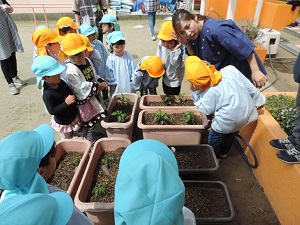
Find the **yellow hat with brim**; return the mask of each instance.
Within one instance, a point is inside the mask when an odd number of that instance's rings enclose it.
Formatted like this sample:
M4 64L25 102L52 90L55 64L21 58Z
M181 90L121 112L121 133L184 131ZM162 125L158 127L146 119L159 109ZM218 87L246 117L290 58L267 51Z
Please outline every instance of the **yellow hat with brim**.
M81 36L81 35L74 33L70 33L63 37L61 48L62 46L62 51L68 56L72 56L84 51L87 49L86 45L83 40Z
M63 17L59 19L56 24L56 27L59 29L66 27L71 27L72 29L76 29L80 28L78 27L73 19L69 17Z
M163 62L160 58L161 57L155 56L151 56L147 58L141 63L140 68L142 70L146 70L148 73L150 77L154 78L158 78L162 76L165 72L165 70Z
M172 25L172 21L167 21L163 23L160 30L159 34L157 35L157 39L158 38L165 41L169 41L174 39L173 32L174 34L174 30Z
M86 46L88 51L91 52L93 51L93 47L91 46L90 41L88 37L82 34L79 34L82 38Z
M32 36L32 40L33 44L37 47L37 54L38 56L43 55L47 55L47 50L46 52L45 46L50 43L57 43L61 41L62 39L62 37L58 35L52 30L48 28L42 28L35 31Z

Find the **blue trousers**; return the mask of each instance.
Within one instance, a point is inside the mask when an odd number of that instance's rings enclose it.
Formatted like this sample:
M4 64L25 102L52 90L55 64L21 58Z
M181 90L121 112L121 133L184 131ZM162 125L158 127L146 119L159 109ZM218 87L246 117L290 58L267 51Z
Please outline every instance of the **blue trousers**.
M219 133L210 128L208 139L208 144L212 146L216 155L217 158L220 158L220 154L227 154L229 151L231 147L234 142L236 135L239 132L235 132L227 134L225 134Z
M298 90L296 98L296 103L297 115L295 119L295 126L293 130L292 135L298 139L300 139L300 85L299 83Z
M155 34L154 29L155 26L156 12L148 12L148 18L150 30L152 36L156 35Z

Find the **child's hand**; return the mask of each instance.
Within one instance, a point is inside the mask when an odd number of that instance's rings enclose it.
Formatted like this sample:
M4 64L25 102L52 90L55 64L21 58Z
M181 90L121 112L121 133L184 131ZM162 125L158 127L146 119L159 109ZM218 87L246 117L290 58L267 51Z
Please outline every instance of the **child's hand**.
M101 91L108 88L108 86L106 82L103 82L99 83L98 81L98 91Z
M181 44L182 45L179 41L178 44L171 50L175 50L179 48L180 48Z
M193 90L193 92L199 90L192 84L190 84L190 88L192 92Z
M116 89L116 85L111 85L110 88L111 90L115 90Z
M69 105L73 104L75 101L75 95L68 95L68 96L65 100L66 104Z

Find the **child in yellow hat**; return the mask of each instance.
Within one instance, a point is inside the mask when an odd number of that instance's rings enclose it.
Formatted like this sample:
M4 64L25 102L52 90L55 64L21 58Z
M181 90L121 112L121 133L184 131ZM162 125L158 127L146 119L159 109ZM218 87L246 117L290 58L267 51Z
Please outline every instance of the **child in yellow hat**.
M163 61L165 66L166 72L163 76L162 82L163 90L166 95L180 95L181 85L183 80L184 74L184 65L185 47L176 40L173 35L174 31L172 24L172 21L167 21L162 24L159 34L157 36L160 40L156 55L160 57Z
M191 84L192 96L194 100L194 104L198 107L199 111L207 115L215 114L214 115L208 137L208 144L214 148L217 158L225 158L227 155L235 139L236 135L242 127L255 120L258 116L257 107L262 107L265 103L265 98L251 82L237 69L233 66L230 65L223 68L220 71L216 70L215 65L209 65L196 56L188 56L185 61L185 68L186 78Z
M98 78L94 67L90 59L86 57L86 53L87 47L82 38L80 34L70 33L63 38L62 43L62 51L67 55L68 59L66 62L67 69L66 70L67 82L73 92L75 96L75 101L79 111L79 116L83 124L86 129L86 137L93 145L95 141L95 125L99 122L106 117L107 113L96 98L96 95L101 91L107 87L106 82L98 83Z
M69 33L77 33L78 26L72 18L68 17L62 17L57 21L56 26L56 30L55 28L56 33L60 35L60 36L64 36Z
M140 91L141 96L146 95L148 94L148 90L151 95L157 95L157 93L156 89L158 86L158 82L161 76L165 75L165 70L163 62L158 56L145 56L138 62L137 67L132 77L131 82L132 89L135 91Z

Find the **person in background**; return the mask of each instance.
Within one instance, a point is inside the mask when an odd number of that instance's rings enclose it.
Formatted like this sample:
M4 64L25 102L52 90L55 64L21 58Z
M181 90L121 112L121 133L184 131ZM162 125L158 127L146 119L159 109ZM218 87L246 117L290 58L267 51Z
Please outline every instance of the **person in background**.
M163 77L162 82L163 90L166 95L180 95L181 85L183 80L184 74L184 65L185 47L174 38L174 30L171 21L167 21L162 24L159 34L157 36L160 40L156 55L162 59L166 69L166 72Z
M92 0L73 0L73 3L72 10L75 14L75 21L78 26L82 24L88 24L97 29L98 41L99 39L102 43L103 41L103 36L101 28L98 24L101 19L104 15L108 13L108 2L105 0L98 0L100 1Z
M50 176L54 171L56 167L55 154L55 148L54 133L51 127L45 123L32 130L24 130L16 132L4 138L0 142L0 178L0 188L5 190L1 196L0 211L1 213L2 204L7 202L16 198L23 198L26 196L30 197L31 193L41 197L42 194L50 197L52 196L56 198L58 204L53 205L57 207L56 210L64 210L65 215L61 215L60 219L57 222L55 219L48 224L54 224L60 225L64 224L73 225L92 225L91 221L82 213L76 208L71 198L68 194L57 188L55 189L50 189L45 180L44 177ZM49 218L53 212L53 208L48 208L49 211L43 215L39 215L41 222L35 223L27 223L30 224L47 224L42 222L48 220L42 218ZM24 218L13 224L25 224L23 219L28 216L35 217L36 213L33 215L27 215L23 213ZM39 207L44 209L44 203ZM29 203L27 207L32 207ZM12 223L3 223L7 225Z
M86 58L86 50L87 48L80 34L69 33L63 38L62 43L62 49L63 53L67 55L68 59L66 62L67 69L66 70L67 83L76 97L76 104L79 112L79 116L86 130L86 137L91 143L93 145L97 139L95 129L96 124L106 117L107 113L99 102L96 98L97 94L108 86L106 82L99 83L97 79L96 72L90 59Z
M152 37L153 42L154 41L156 40L156 36L154 28L155 28L156 16L156 12L160 10L160 1L158 0L144 0L144 3L146 11L148 16L148 20L150 29L150 33Z
M198 56L188 56L185 60L185 70L186 78L191 84L192 96L194 100L194 103L201 113L208 115L214 114L211 125L208 137L208 144L212 146L220 163L221 158L226 158L229 151L240 129L258 118L257 107L262 107L265 103L265 98L258 90L241 72L231 65L225 67L219 71L214 66L202 61Z
M109 42L108 41L107 36L108 34L113 32L114 31L120 31L120 26L117 21L117 18L114 16L110 14L105 14L107 15L104 15L99 23L102 29L102 33L105 33L106 35L106 47L108 52L111 53L113 52L112 48Z
M131 81L132 90L136 91L140 91L141 95L141 96L146 95L148 94L148 90L151 95L157 95L157 91L156 89L158 86L158 82L161 76L165 75L165 68L162 60L157 56L145 56L139 61L135 70L135 71L132 76Z
M69 33L77 33L77 30L79 26L75 23L73 19L69 17L62 17L57 21L55 30L58 35L63 36L64 36Z
M107 35L108 39L111 44L113 49L113 53L109 55L106 64L107 74L106 79L110 88L110 95L113 96L113 94L122 93L132 93L131 85L130 83L132 75L136 68L136 64L132 56L129 52L125 50L125 37L121 31L115 31Z
M257 87L260 88L266 84L267 80L266 76L267 72L258 56L257 55L254 49L254 44L240 28L231 20L222 20L211 18L198 14L193 14L184 9L179 9L174 12L172 16L172 24L178 41L185 45L188 55L194 55L214 65L219 70L229 65L233 65L234 66Z
M155 140L147 139L143 139L135 142L127 147L121 157L115 186L114 217L116 225L130 224L131 225L142 225L140 224L155 225L159 224L168 225L196 225L195 217L191 210L184 207L185 197L185 187L179 175L177 162L174 153L163 143Z
M295 119L295 126L291 135L286 138L279 139L275 139L270 141L270 145L277 150L279 150L280 151L276 154L279 159L286 163L295 164L296 164L300 163L300 86L299 84L296 99L296 103L297 115ZM294 65L293 69L294 77L294 81L298 83L300 83L300 54L298 54L298 56Z
M43 85L43 100L49 114L53 115L50 123L53 129L59 132L61 139L72 138L74 134L82 129L82 124L77 114L77 109L75 103L75 97L65 81L61 80L60 75L66 68L65 66L61 65L53 58L49 56L39 56L33 61L32 68L32 72L36 75L37 83L38 88L41 89ZM42 83L41 81L45 81Z
M18 30L16 25L9 14L13 12L13 7L5 0L0 0L0 25L1 29L0 36L0 57L1 69L8 85L9 90L12 95L16 95L21 92L16 88L15 84L22 86L26 85L27 83L26 81L22 80L18 77L17 65L16 52L22 53L24 50L22 45L21 40L18 34Z
M160 4L159 0L144 0L144 3L146 11L148 15L148 19L149 23L151 38L152 36L152 41L156 41L156 35L154 30L156 17L156 12L160 10Z
M82 24L79 28L79 33L84 35L89 39L90 43L94 50L92 55L90 55L90 59L91 59L93 63L97 73L97 75L105 80L106 74L106 62L109 54L108 52L101 41L96 39L96 32L90 25L86 24ZM108 93L108 89L104 89L103 91L102 89L102 97L106 106L108 106L110 99L109 101Z

